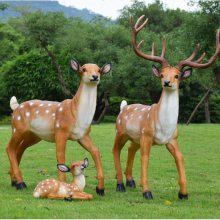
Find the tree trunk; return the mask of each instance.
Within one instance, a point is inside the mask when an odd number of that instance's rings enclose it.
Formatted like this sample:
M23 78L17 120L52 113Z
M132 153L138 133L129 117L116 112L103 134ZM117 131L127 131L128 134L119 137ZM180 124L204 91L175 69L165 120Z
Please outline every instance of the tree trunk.
M205 119L206 123L211 123L210 115L209 106L209 98L210 94L205 98L204 103L205 115Z
M203 103L207 97L209 97L212 92L213 92L211 88L209 88L206 93L202 98L193 111L190 116L186 124L187 126L191 121L198 109Z
M55 70L57 76L60 82L61 88L65 95L66 93L66 95L71 97L73 96L70 91L66 88L65 81L64 81L62 72L59 64L58 63L56 58L52 51L50 51L47 47L47 46L42 45L43 49L44 48L48 55L51 59L52 64Z

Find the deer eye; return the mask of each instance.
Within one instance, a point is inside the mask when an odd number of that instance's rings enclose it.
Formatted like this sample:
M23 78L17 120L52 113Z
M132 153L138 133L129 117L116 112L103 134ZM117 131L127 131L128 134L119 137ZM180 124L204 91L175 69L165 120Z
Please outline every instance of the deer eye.
M160 77L163 78L164 77L162 73Z
M86 68L83 68L82 71L85 72L86 72Z
M175 75L175 78L178 79L180 77L177 75Z

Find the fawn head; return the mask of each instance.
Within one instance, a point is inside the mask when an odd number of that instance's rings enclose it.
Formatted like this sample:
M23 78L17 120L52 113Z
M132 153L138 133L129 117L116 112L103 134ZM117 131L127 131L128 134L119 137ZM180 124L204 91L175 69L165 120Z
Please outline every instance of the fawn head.
M101 68L99 67L95 64L85 64L82 66L75 60L71 60L71 65L72 69L80 73L81 80L85 83L88 84L95 85L99 84L101 75L109 73L111 70L111 64L104 64Z
M73 162L71 166L69 168L67 165L63 164L57 164L57 167L59 171L64 172L70 172L75 176L82 174L85 168L87 168L89 164L88 158L86 158L82 161L77 161Z

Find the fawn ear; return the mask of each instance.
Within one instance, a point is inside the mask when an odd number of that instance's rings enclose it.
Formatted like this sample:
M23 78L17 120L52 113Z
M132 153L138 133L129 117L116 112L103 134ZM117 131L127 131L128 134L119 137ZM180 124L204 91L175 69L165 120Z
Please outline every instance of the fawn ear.
M100 70L100 71L102 74L106 74L110 72L111 70L111 64L104 64Z
M64 172L70 172L70 169L67 165L63 164L57 164L57 167L59 171Z
M160 71L157 67L157 66L153 64L152 67L152 71L155 76L160 77L161 77L161 75Z
M183 80L189 77L190 75L191 77L192 72L192 68L188 68L184 70L183 70L181 74L181 78L179 79Z
M80 71L81 67L77 60L73 59L70 61L70 62L72 69L78 72Z
M89 166L89 162L87 157L86 159L85 157L83 166L86 168Z

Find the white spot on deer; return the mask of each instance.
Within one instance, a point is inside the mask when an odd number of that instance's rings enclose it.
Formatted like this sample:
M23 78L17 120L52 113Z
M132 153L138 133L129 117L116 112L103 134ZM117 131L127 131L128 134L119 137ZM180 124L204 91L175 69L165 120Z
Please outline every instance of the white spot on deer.
M130 117L133 117L133 114L131 114Z
M149 114L150 116L149 112L147 118L149 118Z
M17 132L16 131L16 128L13 128L13 133Z
M51 102L50 104L49 102L48 106L52 106Z
M61 108L60 106L59 111L62 112L63 110L62 106Z
M30 116L30 112L26 112L25 114L28 118Z
M39 110L38 110L34 113L39 114Z
M43 104L42 102L39 106L41 107L45 105Z
M46 188L44 191L45 192L47 192Z
M130 106L127 106L127 110L129 110Z
M57 105L60 106L62 104L60 103Z
M120 118L119 120L118 118L118 124L122 123L121 122Z
M56 122L56 127L59 128L60 126L59 122Z
M47 110L44 111L48 114L49 112L48 108Z
M25 106L22 104L18 107L23 108Z
M39 198L40 197L40 193L36 191L33 193L33 195L35 198Z
M30 102L29 105L31 106L35 103L32 102Z
M134 108L135 112L138 108L136 107Z
M150 105L148 108L149 112L151 108L151 107Z
M54 113L52 113L52 116L55 117L57 115Z
M141 132L142 132L142 135L144 133L144 129L146 128L143 128Z
M17 118L18 122L19 121L21 120L21 116L19 115Z
M140 115L139 114L138 119L141 119L142 117L142 115Z

